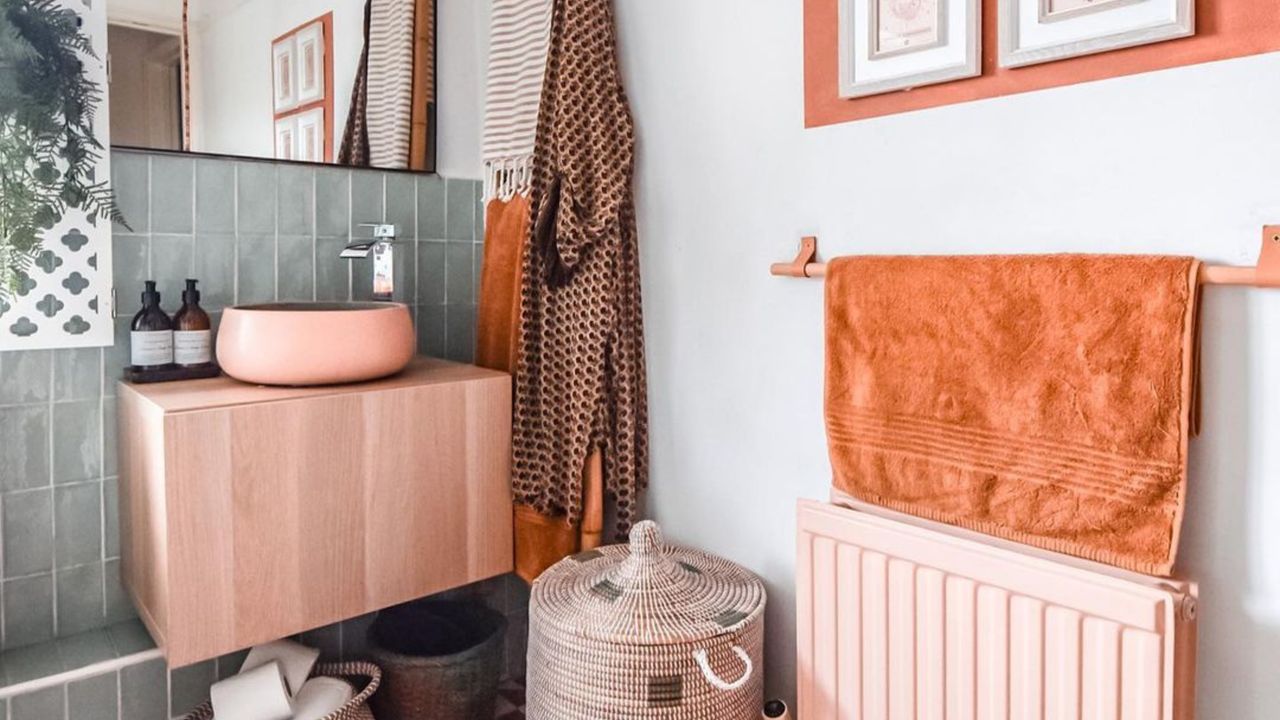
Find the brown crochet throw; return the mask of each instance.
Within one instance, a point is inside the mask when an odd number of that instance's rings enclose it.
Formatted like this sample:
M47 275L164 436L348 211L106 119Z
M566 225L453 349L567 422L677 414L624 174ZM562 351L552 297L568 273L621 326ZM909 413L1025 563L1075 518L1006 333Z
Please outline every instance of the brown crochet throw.
M533 239L522 266L521 345L516 377L513 482L516 500L545 517L576 523L583 513L583 467L590 452L602 451L606 486L616 501L617 532L624 536L631 524L637 495L647 484L647 415L638 247L631 187L634 149L633 124L618 70L614 21L610 0L554 0L549 52L538 124L531 198Z
M363 46L352 91L347 120L338 155L337 164L356 167L370 167L370 157L367 121L368 79L368 58L372 0L367 0L364 9L363 32Z

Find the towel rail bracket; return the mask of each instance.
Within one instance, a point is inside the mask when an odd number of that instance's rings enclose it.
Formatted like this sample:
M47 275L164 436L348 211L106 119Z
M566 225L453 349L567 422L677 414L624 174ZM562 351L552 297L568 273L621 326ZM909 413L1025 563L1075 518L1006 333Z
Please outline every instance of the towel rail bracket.
M822 269L825 274L825 264L816 263L817 245L817 238L813 236L806 236L801 239L798 254L791 263L776 263L771 266L771 274L776 276L799 277L812 277L808 270L811 266L822 265Z
M1203 265L1200 276L1200 283L1211 285L1229 285L1280 288L1280 225L1268 225L1263 227L1261 248L1257 266L1245 266ZM817 261L817 237L807 236L801 239L799 252L791 262L771 264L771 275L786 277L809 278L825 277L827 264Z

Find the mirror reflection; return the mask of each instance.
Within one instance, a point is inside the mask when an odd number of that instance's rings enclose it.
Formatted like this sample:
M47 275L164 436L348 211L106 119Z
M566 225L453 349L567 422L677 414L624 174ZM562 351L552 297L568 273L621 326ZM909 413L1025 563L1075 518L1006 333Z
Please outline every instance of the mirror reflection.
M433 171L435 163L435 0L113 0L108 4L111 138L116 146L196 152L373 167Z

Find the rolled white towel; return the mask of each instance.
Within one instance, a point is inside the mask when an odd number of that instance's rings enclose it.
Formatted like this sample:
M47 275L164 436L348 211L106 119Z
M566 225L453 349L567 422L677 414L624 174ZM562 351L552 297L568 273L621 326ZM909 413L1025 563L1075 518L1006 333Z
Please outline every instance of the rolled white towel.
M214 715L218 720L291 720L294 709L285 679L278 663L270 662L218 682L211 686L211 698Z
M293 720L320 720L345 706L354 697L354 690L351 685L341 679L329 677L315 677L306 681L294 699L294 713Z
M240 670L241 673L271 662L278 662L288 685L290 697L295 696L310 676L319 657L320 651L289 640L278 640L251 648Z

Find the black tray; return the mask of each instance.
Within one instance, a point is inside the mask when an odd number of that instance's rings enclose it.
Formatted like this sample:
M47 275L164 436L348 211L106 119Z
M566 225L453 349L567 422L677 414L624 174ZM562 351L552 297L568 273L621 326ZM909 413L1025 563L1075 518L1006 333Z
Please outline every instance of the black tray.
M125 366L123 379L128 382L141 384L213 378L221 375L220 367L215 363L210 363L209 365L197 367L180 367L175 365L161 368L144 370L131 366Z

